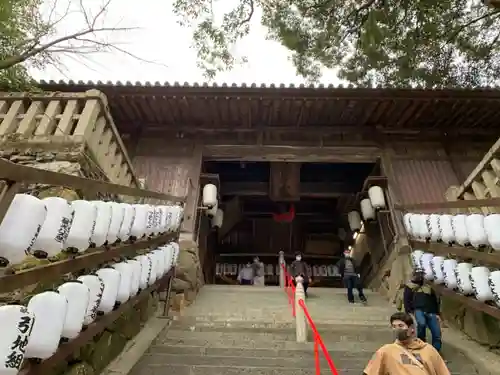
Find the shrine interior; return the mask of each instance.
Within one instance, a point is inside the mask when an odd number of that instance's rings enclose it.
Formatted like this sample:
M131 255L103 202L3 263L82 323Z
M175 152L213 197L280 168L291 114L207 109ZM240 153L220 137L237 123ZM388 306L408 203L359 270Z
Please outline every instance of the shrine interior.
M213 183L218 186L219 206L224 212L223 224L219 229L209 224L208 253L212 260L212 270L208 270L207 281L215 283L236 283L238 270L257 255L265 263L266 285L277 285L279 281L278 274L278 252L284 251L287 264L291 263L297 252L301 252L306 262L311 266L314 282L323 286L339 287L340 279L335 265L342 255L344 249L352 245L354 241L347 219L348 212L358 208L368 176L380 175L379 163L311 163L203 161L202 183ZM379 229L376 224L371 232L379 240ZM366 264L369 259L362 259Z

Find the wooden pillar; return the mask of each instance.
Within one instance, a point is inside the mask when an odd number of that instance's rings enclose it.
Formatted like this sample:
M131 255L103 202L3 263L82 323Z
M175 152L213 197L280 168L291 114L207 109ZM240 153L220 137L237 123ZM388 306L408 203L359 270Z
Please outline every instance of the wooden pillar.
M202 148L201 144L196 144L193 149L187 179L188 177L188 190L184 213L184 219L181 230L183 232L192 234L194 240L196 240L196 226L197 218L199 213L198 208L200 193L200 179L202 164Z

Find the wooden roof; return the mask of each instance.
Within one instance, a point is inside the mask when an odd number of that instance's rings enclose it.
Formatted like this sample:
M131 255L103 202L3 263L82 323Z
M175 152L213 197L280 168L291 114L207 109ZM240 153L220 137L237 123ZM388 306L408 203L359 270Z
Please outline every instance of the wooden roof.
M324 131L330 129L338 131L351 130L376 129L383 132L409 132L423 130L469 134L497 132L500 126L500 89L423 89L363 88L324 86L247 85L169 84L152 83L70 82L41 81L41 88L48 91L85 91L96 87L107 95L113 117L122 133L134 132L138 129L156 131L171 129L186 131L239 130L291 128Z

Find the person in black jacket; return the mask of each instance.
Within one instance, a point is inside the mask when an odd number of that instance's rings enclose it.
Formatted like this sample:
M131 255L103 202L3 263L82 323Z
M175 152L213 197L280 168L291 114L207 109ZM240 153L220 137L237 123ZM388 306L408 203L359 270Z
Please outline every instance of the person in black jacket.
M304 292L306 297L308 296L307 291L310 281L311 281L308 270L308 267L305 261L303 261L301 252L296 252L296 259L292 262L291 267L291 271L293 279L293 284L296 285L296 277L302 276L303 280L303 284Z
M358 292L359 298L363 303L368 302L363 292L363 288L361 282L358 268L355 263L351 256L351 250L344 250L344 258L341 259L338 264L340 274L345 286L347 290L347 296L349 303L354 303L354 298L353 289L356 288Z
M418 270L413 273L411 281L405 285L403 297L405 312L414 315L417 325L417 337L423 341L426 341L426 331L429 327L431 334L433 347L439 352L442 346L441 333L441 324L439 300L435 292L432 287L424 282L424 275L422 271Z

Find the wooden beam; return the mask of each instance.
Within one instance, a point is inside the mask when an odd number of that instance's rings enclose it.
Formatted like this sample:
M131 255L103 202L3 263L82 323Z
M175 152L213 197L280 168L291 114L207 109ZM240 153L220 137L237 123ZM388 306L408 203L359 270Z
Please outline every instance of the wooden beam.
M239 145L234 144L230 145L205 145L203 149L203 154L206 160L231 161L277 161L300 162L329 162L352 163L367 163L376 161L381 152L378 147L312 147L290 146L273 146Z
M300 190L300 197L321 198L335 198L352 193L353 189L354 188L345 183L301 183ZM268 196L269 192L269 184L266 182L228 182L222 184L220 191L221 196Z

